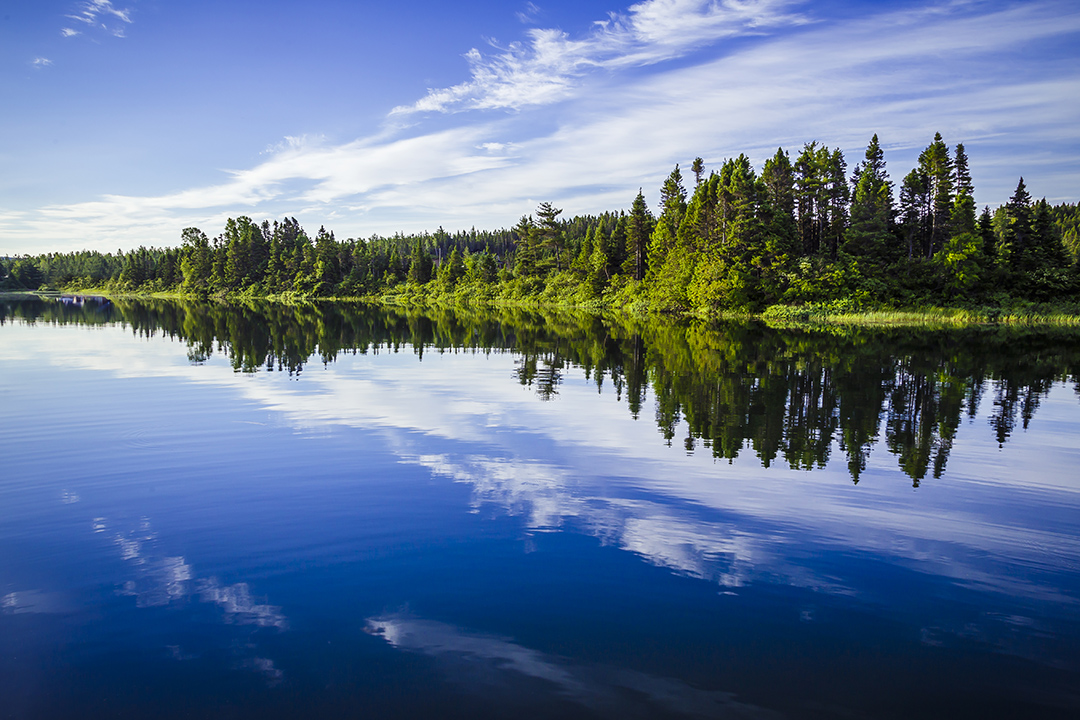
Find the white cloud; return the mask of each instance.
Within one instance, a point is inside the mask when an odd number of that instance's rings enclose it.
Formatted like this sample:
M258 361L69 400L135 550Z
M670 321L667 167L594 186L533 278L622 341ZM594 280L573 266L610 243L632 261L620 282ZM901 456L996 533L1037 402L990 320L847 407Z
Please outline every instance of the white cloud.
M485 57L475 47L465 55L471 70L470 81L443 89L434 89L413 105L394 108L392 114L508 108L513 109L556 102L570 96L579 85L579 80L587 71L649 65L681 56L701 46L725 38L757 31L761 28L804 22L804 17L782 12L791 0L646 0L630 7L625 14L611 13L608 19L596 22L591 33L577 40L559 29L534 29L527 32L529 39L526 43L513 42L493 56Z
M52 66L53 62L49 59L44 57L37 57L31 61L31 65L35 68L39 69L42 68Z
M115 7L110 0L89 0L86 2L80 3L72 13L65 15L68 19L83 23L90 28L100 29L117 37L124 37L124 29L123 24L132 24L131 9ZM65 38L81 33L70 28L65 28L60 31Z
M515 13L516 16L519 21L524 24L529 24L533 23L538 15L540 14L541 10L538 6L531 2L526 2L522 10Z

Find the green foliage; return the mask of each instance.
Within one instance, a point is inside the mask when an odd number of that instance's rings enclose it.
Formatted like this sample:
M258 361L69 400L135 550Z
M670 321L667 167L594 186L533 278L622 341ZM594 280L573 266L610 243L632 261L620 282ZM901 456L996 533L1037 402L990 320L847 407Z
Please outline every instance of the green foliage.
M972 232L964 232L950 238L943 249L935 255L934 261L938 265L947 297L953 299L965 297L978 285L985 263L981 237Z
M433 267L433 263L430 255L424 248L422 243L419 239L414 242L412 254L410 256L410 264L408 274L408 278L409 282L417 284L424 284L431 280Z

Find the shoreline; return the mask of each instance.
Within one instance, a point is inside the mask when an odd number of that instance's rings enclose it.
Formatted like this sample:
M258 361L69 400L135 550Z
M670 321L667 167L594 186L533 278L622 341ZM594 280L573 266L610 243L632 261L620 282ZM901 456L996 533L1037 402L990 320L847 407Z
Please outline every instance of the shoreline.
M706 315L686 312L662 312L642 307L644 303L620 306L602 302L588 304L546 301L542 299L458 298L451 296L420 297L407 293L336 297L316 297L289 293L264 295L233 293L204 296L172 292L134 292L100 288L80 288L59 290L2 290L0 297L25 297L54 298L75 295L118 298L177 300L232 303L250 301L296 304L336 302L359 303L389 307L440 308L447 309L518 308L540 310L570 310L623 318L714 322L729 321L759 321L775 327L855 326L902 327L1046 326L1080 329L1080 312L1055 311L1052 306L1021 303L1010 306L985 306L978 308L947 306L853 309L843 302L798 306L773 305L758 313L726 311Z

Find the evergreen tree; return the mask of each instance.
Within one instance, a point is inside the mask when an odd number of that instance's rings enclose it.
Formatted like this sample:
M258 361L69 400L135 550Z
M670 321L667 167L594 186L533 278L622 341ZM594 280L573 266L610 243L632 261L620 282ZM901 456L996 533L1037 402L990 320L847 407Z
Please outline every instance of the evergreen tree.
M929 258L942 247L951 234L950 220L952 215L953 197L953 171L954 165L947 146L942 139L940 133L936 133L934 140L919 156L919 170L928 183L927 189L929 204L925 234L922 238L922 250L924 257Z
M1003 226L1000 230L998 253L999 261L1014 270L1030 269L1031 224L1032 219L1031 206L1031 197L1026 188L1023 178L1021 176L1014 194L1002 209Z
M539 235L539 243L541 247L548 249L554 257L556 270L562 269L562 257L565 244L565 237L560 227L557 219L558 215L562 213L561 209L554 208L549 202L542 202L536 212L538 218L537 231Z
M977 231L983 244L983 248L988 264L996 264L996 241L994 232L992 215L988 205L986 206L979 218Z
M958 143L955 149L954 170L954 187L957 194L964 193L972 197L974 196L974 189L968 163L968 159L963 143Z
M431 256L424 247L421 239L417 238L414 242L412 251L410 257L410 263L407 278L409 282L417 284L425 284L431 279L433 264Z
M825 184L826 232L827 248L830 259L836 259L839 247L848 226L848 206L850 198L850 191L847 181L847 167L842 151L838 148L828 153L825 168Z
M531 216L523 216L513 231L516 237L514 275L518 277L529 277L535 275L538 270L536 227Z
M264 285L266 289L272 292L278 292L283 289L282 282L283 267L282 248L281 243L277 235L271 229L270 234L271 239L269 245L267 267L264 277Z
M327 231L324 226L321 226L316 236L314 249L316 258L314 271L315 281L315 287L314 291L316 295L330 295L342 280L341 266L337 244L333 232Z
M653 218L648 209L641 188L633 202L628 224L626 252L627 257L624 269L634 280L643 280L645 276L647 247L653 228Z
M953 235L977 232L976 208L974 198L974 188L968 165L968 160L963 143L956 145L954 165L954 186L956 193L950 216L950 230Z
M705 167L703 159L701 157L697 157L692 161L691 170L695 177L695 187L701 184L704 173Z
M762 278L772 261L764 247L764 233L759 210L765 185L759 182L747 157L741 153L738 158L725 161L716 180L719 223L715 235L706 243L694 270L687 296L692 305L700 309L711 311L721 308L754 309L761 305L764 298Z
M927 233L929 213L930 184L928 178L920 169L915 168L904 177L900 193L900 214L902 230L905 241L908 261L923 255L923 240Z
M440 266L438 270L438 279L441 284L449 288L454 286L465 276L466 270L464 261L461 254L455 245L451 250L448 257Z
M660 202L660 216L657 220L649 241L648 255L649 274L654 275L658 273L671 249L675 244L679 225L686 210L686 191L683 185L679 166L677 165L665 181L661 189Z
M209 290L209 284L212 273L212 261L209 240L205 234L197 228L191 227L183 230L181 235L182 241L182 249L181 272L183 277L182 287L185 292L204 294Z
M772 220L777 230L794 235L795 227L794 213L795 213L794 171L787 152L779 147L776 154L765 162L761 178L764 184L767 202L773 213Z
M1071 264L1059 230L1054 223L1048 202L1044 198L1034 205L1031 223L1031 266L1036 269L1053 270L1064 270Z
M609 236L605 224L602 220L595 230L593 238L593 247L590 259L589 278L590 287L594 293L598 293L607 285L610 280L609 268L611 263L607 250L609 243Z
M795 177L795 198L797 229L803 255L817 255L822 249L828 219L826 195L825 191L826 181L825 175L828 162L828 149L820 146L814 141L805 145L794 165Z
M879 267L891 261L893 235L892 228L893 217L892 184L886 172L883 152L876 133L871 139L865 154L865 159L856 169L853 176L854 189L850 212L850 224L844 237L843 249L848 254L865 260Z
M587 276L589 272L593 247L593 239L594 227L588 227L582 240L579 246L577 255L571 265L571 269L579 273Z
M975 201L966 191L960 191L955 198L950 217L950 227L953 235L977 232L977 223Z

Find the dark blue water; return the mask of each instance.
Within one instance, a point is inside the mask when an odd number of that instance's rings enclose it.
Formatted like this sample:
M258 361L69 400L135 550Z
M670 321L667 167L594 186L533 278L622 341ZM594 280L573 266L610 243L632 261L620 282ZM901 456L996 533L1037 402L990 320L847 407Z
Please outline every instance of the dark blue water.
M747 328L626 327L581 316L405 314L324 306L304 309L121 303L74 309L8 301L0 339L0 718L530 717L1076 717L1080 710L1080 338L1067 333L811 332Z

